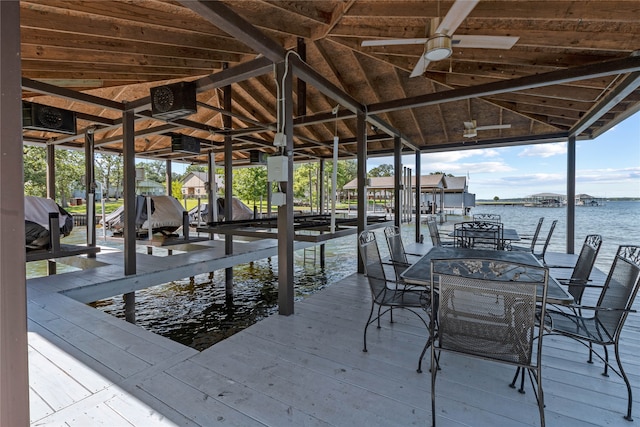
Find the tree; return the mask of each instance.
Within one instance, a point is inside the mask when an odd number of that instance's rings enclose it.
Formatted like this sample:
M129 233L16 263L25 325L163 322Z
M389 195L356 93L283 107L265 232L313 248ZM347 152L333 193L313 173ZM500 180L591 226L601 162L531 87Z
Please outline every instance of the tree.
M384 177L393 176L394 174L394 168L392 165L386 164L382 164L370 170L367 175L370 177Z
M266 200L267 190L267 170L265 166L252 166L254 167L239 168L233 169L233 194L236 194L241 199L255 204L262 199Z
M498 196L494 196L493 200L496 201L498 201L500 198Z
M58 201L64 207L68 206L68 202L74 190L86 188L83 179L85 173L84 156L80 152L62 149L55 149L55 181L56 193L53 198ZM42 197L46 197L46 149L42 147L25 146L23 151L24 173L24 194Z
M55 150L55 165L56 171L55 175L56 199L59 200L62 207L67 207L70 198L74 190L87 188L83 179L85 172L84 154L77 151L63 149Z
M294 171L293 183L294 195L295 198L303 198L312 199L312 201L317 201L317 181L319 166L319 162L310 162L301 164L295 166Z
M98 153L95 160L96 168L95 172L96 180L104 184L103 193L103 197L108 198L112 195L117 199L119 198L119 189L123 187L123 160L122 156L118 155L104 154Z
M176 180L172 180L171 185L171 195L177 199L180 200L182 197L182 184L180 181Z
M160 183L164 183L166 179L166 165L164 161L146 161L144 162L140 162L136 164L136 168L143 168L145 171L145 179L151 181Z
M46 150L42 147L24 146L23 154L24 170L24 191L25 195L29 195L41 197L46 197Z

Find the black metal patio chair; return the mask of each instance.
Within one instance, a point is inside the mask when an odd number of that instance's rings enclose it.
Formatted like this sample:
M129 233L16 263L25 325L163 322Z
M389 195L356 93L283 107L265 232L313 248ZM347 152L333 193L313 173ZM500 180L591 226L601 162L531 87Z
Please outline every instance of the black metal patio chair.
M544 217L540 217L533 235L530 238L532 243L528 246L513 245L512 243L509 247L509 250L515 251L528 252L534 253L536 244L538 239L539 235L544 219ZM521 236L522 239L528 239L528 237Z
M621 333L629 313L634 312L632 306L640 285L640 246L620 246L615 257L596 306L580 306L580 312L569 313L560 311L550 310L546 313L545 322L550 328L549 335L559 335L571 338L591 349L593 345L602 345L604 356L594 350L593 353L605 364L603 375L607 377L609 368L622 378L627 388L628 400L627 412L624 418L632 422L632 389L628 378L622 366L619 350L619 345ZM613 346L618 370L609 361L608 346ZM582 315L586 312L591 312L590 316Z
M495 250L502 250L504 242L503 235L503 224L492 222L469 221L454 224L454 246L462 248L486 249Z
M423 254L411 253L406 252L402 239L400 228L396 226L389 226L384 229L385 238L388 246L391 264L393 265L397 281L401 282L401 273L412 264L408 257L421 257Z
M427 224L432 243L434 247L454 247L454 241L443 242L440 237L439 231L436 219L433 217L429 217L427 220Z
M489 222L493 222L502 223L500 214L480 213L478 214L473 214L472 219L474 220L472 221Z
M533 255L537 258L546 266L545 256L553 233L555 228L558 221L554 220L551 224L541 250L540 252L536 253L534 249Z
M603 287L600 285L592 285L589 278L593 269L594 265L602 243L602 239L601 235L596 234L592 234L586 236L576 263L572 270L571 277L567 278L553 277L560 283L567 286L567 290L573 297L576 304L581 304L584 292L587 287ZM554 268L562 268L555 265Z
M372 323L377 322L377 328L380 328L380 318L389 311L391 323L393 320L393 309L405 309L417 316L425 327L427 334L430 330L428 321L423 318L422 313L430 316L430 311L423 310L430 305L430 294L428 290L420 289L405 288L402 283L387 279L374 232L366 230L360 233L358 237L359 248L371 292L371 310L364 329L363 340L363 351L367 353L367 329ZM431 341L430 335L420 355L417 371L421 372L422 360ZM377 314L373 316L377 306Z
M445 351L512 365L527 371L536 395L541 426L545 425L541 368L542 340L541 328L536 328L537 290L540 285L543 289L541 301L543 313L547 290L548 268L484 259L449 259L445 260L433 260L431 266L431 282L437 284L438 306L434 305L436 286L431 289L432 313L432 328L436 317L438 321L437 331L431 330L434 340L431 350L431 386L432 424L436 424L435 392L436 378L440 365L440 352Z

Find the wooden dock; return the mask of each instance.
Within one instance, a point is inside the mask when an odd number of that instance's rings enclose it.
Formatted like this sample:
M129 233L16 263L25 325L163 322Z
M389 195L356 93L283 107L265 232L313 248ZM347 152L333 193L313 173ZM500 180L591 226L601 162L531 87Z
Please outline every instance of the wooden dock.
M107 266L28 281L28 308L31 426L287 426L401 426L430 424L430 378L427 368L423 374L416 373L417 359L427 334L415 317L394 311L395 323L383 322L381 329L370 328L367 353L362 353L362 333L371 302L366 278L356 273L296 303L294 316L274 315L213 346L201 353L108 315L70 297L102 294L94 290L73 293L74 286L94 288L113 273ZM631 426L622 416L626 409L626 388L618 376L601 377L601 363L585 364L587 353L583 346L566 339L545 336L543 381L548 426ZM514 372L510 367L444 354L437 384L438 426L538 426L537 406L532 391L522 395L507 386ZM140 277L117 288L135 289L151 279L145 275L161 275L180 268L212 267L202 258L211 257L213 247L155 259L141 253ZM631 314L623 335L622 357L634 389L634 416L640 421L640 314ZM571 256L548 256L556 264ZM594 280L604 280L602 272L594 272ZM107 261L103 252L97 258Z

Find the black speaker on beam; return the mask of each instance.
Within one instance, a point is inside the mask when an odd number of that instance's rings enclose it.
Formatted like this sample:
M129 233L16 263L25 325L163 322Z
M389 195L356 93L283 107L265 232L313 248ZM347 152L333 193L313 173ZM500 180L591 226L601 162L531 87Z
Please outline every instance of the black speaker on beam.
M197 138L182 134L174 134L171 138L171 146L172 152L183 152L187 153L200 154L200 140Z
M250 163L253 164L266 164L266 153L263 152L258 150L251 150L249 151L250 157Z
M179 82L177 83L155 87L150 89L152 109L152 116L159 119L168 120L180 118L188 116L197 112L196 95L196 86L195 82Z
M76 134L76 113L73 111L62 109L56 107L44 105L23 101L22 105L23 113L23 128L26 129L47 131L68 134Z

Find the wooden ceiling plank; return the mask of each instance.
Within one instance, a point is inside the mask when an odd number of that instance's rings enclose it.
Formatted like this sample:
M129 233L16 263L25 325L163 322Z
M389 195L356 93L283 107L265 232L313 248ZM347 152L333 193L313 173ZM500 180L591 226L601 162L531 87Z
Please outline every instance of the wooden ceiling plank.
M30 10L52 11L51 13L74 15L76 20L84 16L91 20L104 19L109 22L138 26L145 25L165 30L189 31L227 38L228 36L216 27L201 19L187 8L165 1L140 0L130 1L88 1L66 0L46 0L28 1L22 0L23 9Z
M375 113L390 111L396 109L405 109L419 106L465 99L472 97L481 97L506 92L522 91L545 86L556 85L574 81L602 76L640 71L640 57L633 56L625 59L611 61L563 70L528 76L506 81L500 81L491 83L409 98L390 101L368 106L368 111Z
M27 29L23 31L22 43L34 45L39 49L47 47L54 47L62 49L69 49L72 54L77 48L86 51L92 51L116 54L144 55L160 57L207 60L216 61L222 61L234 63L239 62L245 58L248 54L224 50L216 50L215 46L210 44L205 47L199 47L181 44L176 41L172 44L156 42L136 41L128 41L120 39L107 38L91 34L81 35L71 35L61 32L42 29Z
M82 64L103 63L123 65L131 65L163 67L170 67L180 69L193 69L208 70L201 73L209 73L222 68L222 62L216 60L193 58L185 58L149 55L145 54L117 52L117 53L93 50L75 49L71 49L48 46L34 45L23 43L21 51L21 58L24 62L26 60L51 61L64 61Z
M181 29L173 29L155 25L151 26L138 23L122 21L116 22L96 17L81 17L70 14L55 13L55 10L39 10L31 5L21 10L21 33L23 37L36 37L45 34L44 40L49 39L63 38L72 41L89 37L94 41L99 41L106 47L114 43L135 45L141 43L158 44L166 47L177 46L209 51L219 50L225 52L246 55L254 53L247 46L239 41L224 35L205 34L189 31L190 26L186 25ZM114 5L109 2L93 2L106 4L115 10ZM35 36L30 36L30 32L34 32Z

